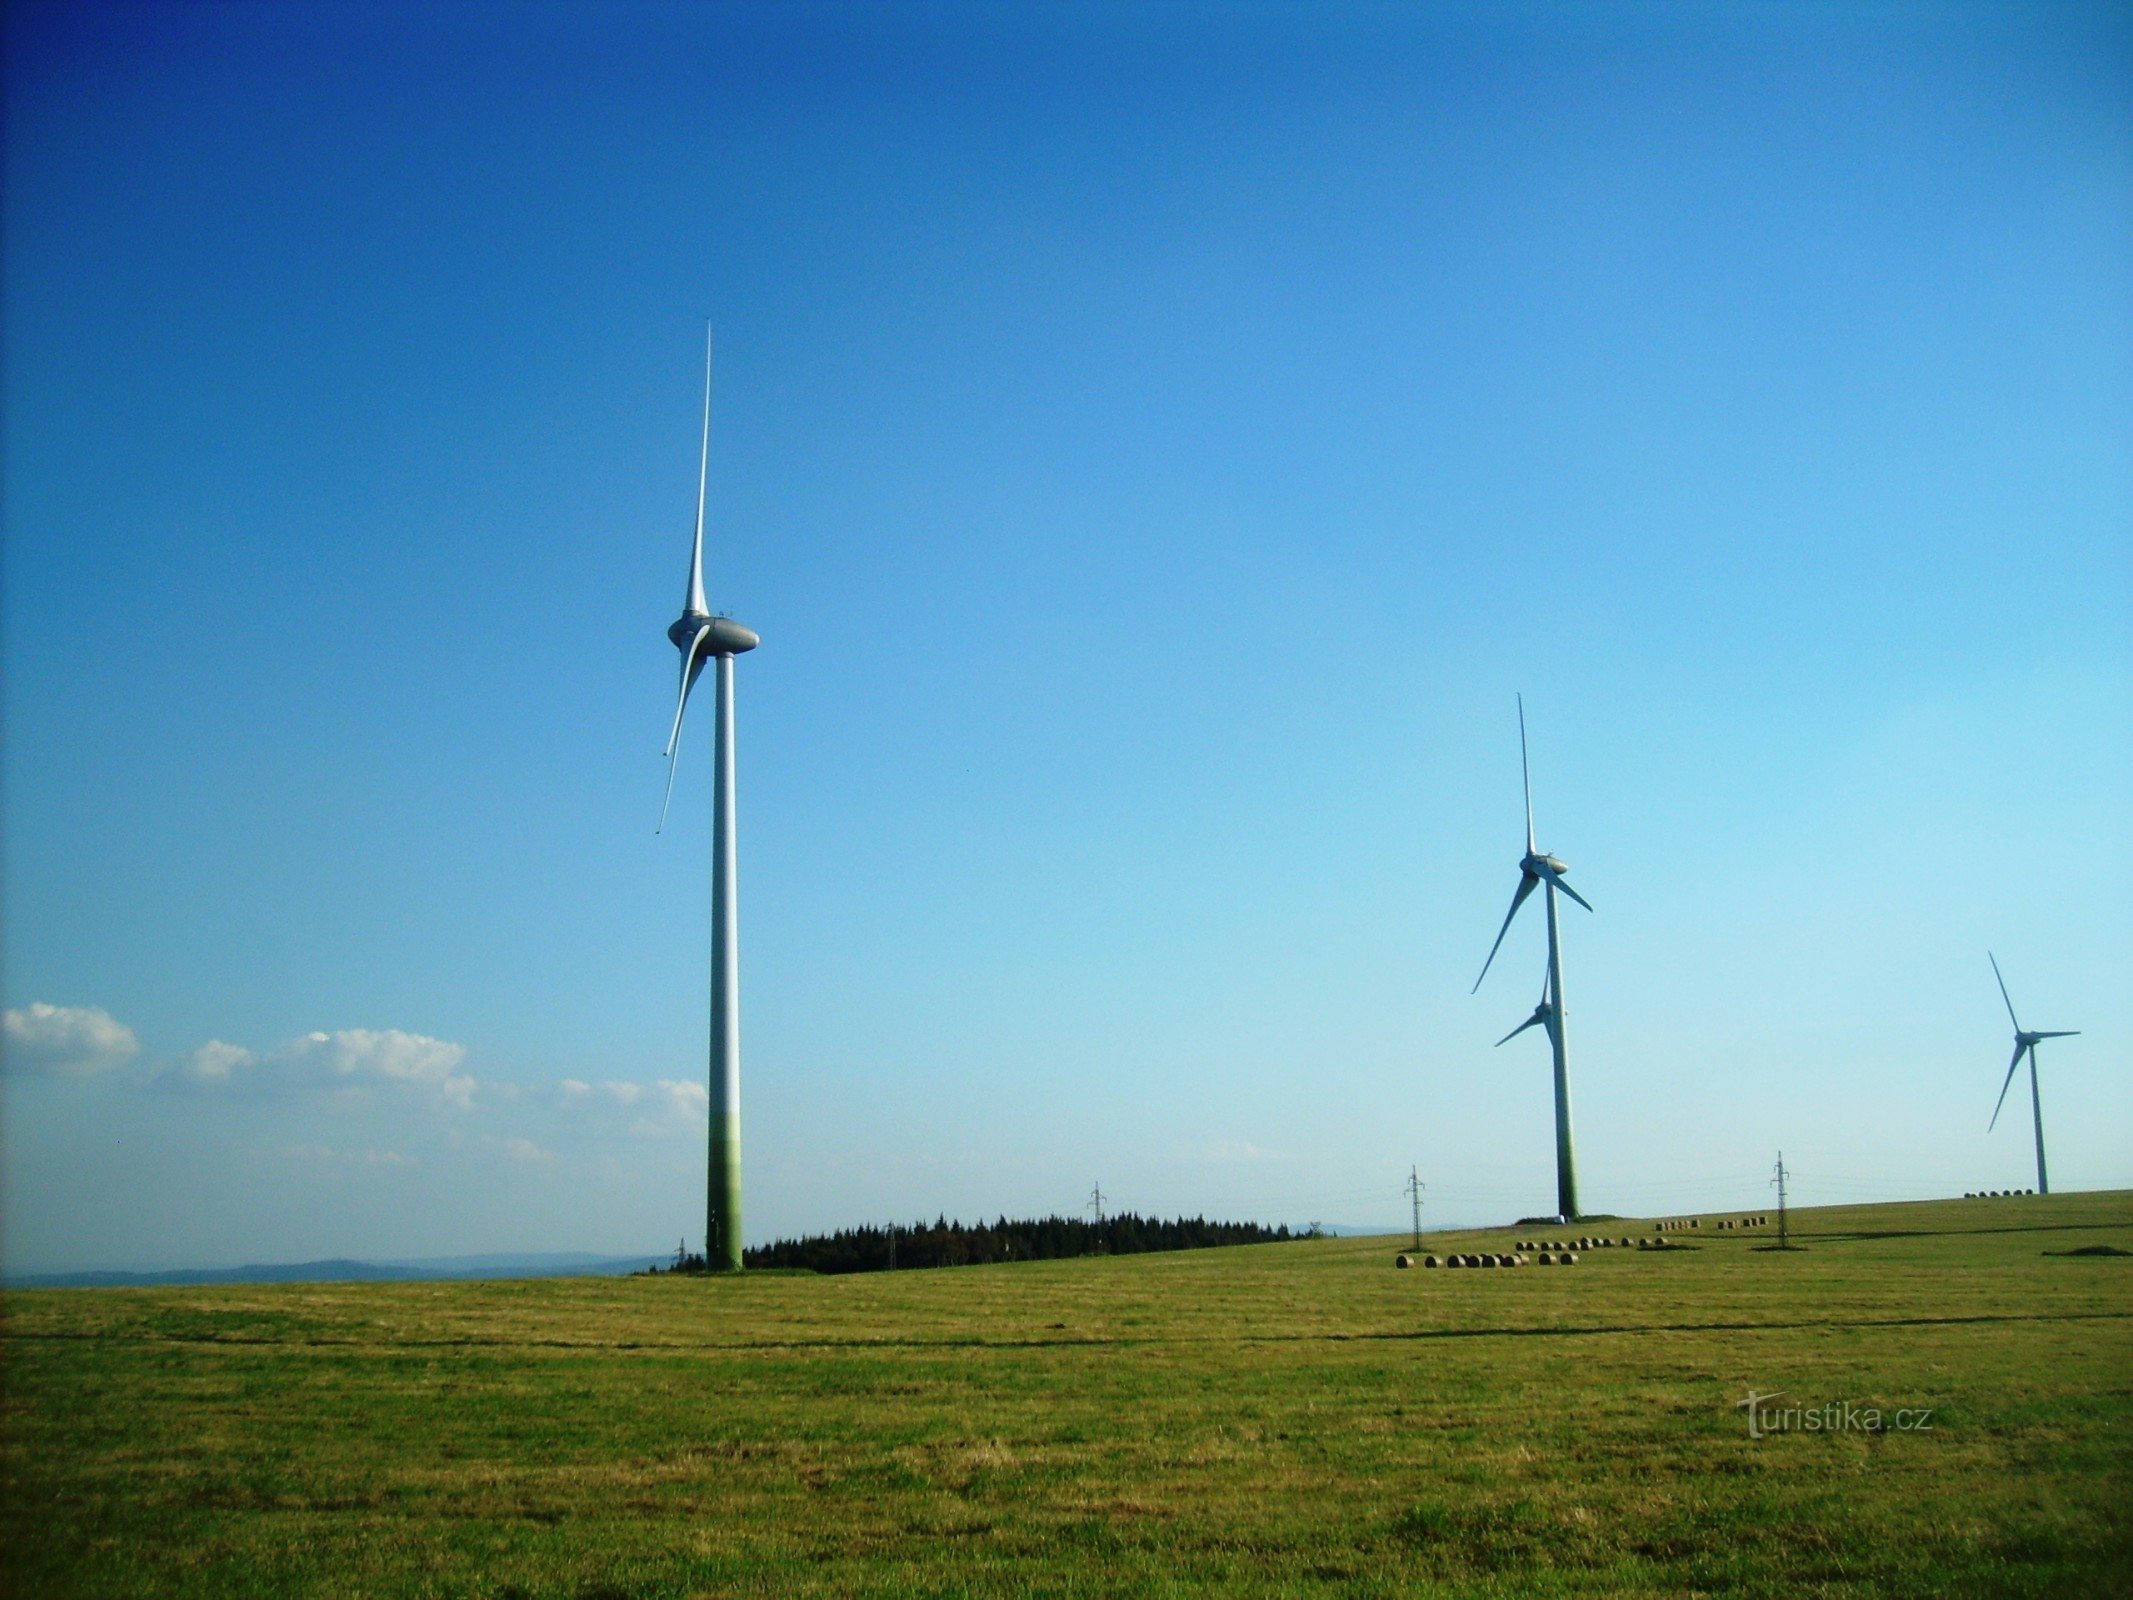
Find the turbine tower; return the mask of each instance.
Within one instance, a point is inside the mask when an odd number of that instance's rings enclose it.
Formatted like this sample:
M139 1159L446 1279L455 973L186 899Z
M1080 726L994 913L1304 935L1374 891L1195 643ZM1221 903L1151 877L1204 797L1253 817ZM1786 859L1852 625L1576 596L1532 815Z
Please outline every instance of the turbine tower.
M743 1250L739 1118L739 1014L737 872L733 703L733 660L760 643L757 633L707 607L703 579L704 530L711 387L711 332L707 323L705 387L697 514L684 611L666 632L681 654L679 700L665 753L671 762L659 825L662 829L673 787L682 724L691 691L708 660L715 663L715 750L709 1072L710 1106L706 1241L706 1265L714 1270L741 1270Z
M1580 1216L1577 1198L1567 1056L1557 900L1558 891L1591 912L1590 904L1563 880L1568 866L1556 856L1539 852L1535 844L1522 695L1518 697L1522 773L1526 813L1526 849L1520 863L1521 878L1506 916L1474 988L1477 992L1520 907L1537 886L1545 886L1548 958L1541 1000L1528 1020L1498 1042L1499 1046L1532 1026L1543 1025L1551 1042L1553 1061L1558 1200L1558 1212L1566 1223Z
M2049 1194L2037 1075L2036 1046L2041 1039L2078 1036L2079 1030L2029 1031L2022 1029L2013 1007L1995 957L1988 952L2010 1019L2016 1029L2014 1053L1988 1131L1995 1125L2015 1073L2026 1054L2029 1060L2034 1126L2038 1194Z

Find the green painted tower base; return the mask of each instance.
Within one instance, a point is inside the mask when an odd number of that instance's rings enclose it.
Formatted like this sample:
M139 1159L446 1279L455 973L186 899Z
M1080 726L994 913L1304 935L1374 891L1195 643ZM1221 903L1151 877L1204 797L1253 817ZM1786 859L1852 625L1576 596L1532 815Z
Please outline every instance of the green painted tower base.
M706 1262L711 1271L740 1271L743 1266L740 1135L738 1114L718 1118L711 1131Z

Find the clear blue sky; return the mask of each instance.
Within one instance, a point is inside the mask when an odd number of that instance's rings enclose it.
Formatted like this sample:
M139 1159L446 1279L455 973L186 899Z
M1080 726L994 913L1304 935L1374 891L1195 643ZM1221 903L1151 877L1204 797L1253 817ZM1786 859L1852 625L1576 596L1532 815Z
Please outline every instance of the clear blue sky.
M1528 697L1540 833L1598 912L1567 911L1565 963L1584 1200L1623 1213L1759 1203L1781 1146L1806 1201L1922 1196L2031 1181L2027 1100L1985 1131L2012 1041L1985 955L1996 949L2027 1025L2083 1029L2042 1055L2055 1187L2133 1186L2133 17L2119 6L9 6L5 138L5 1255L16 1270L519 1249L656 1250L702 1228L709 717L692 729L668 832L654 837L695 479L702 318L718 329L709 589L765 641L738 665L748 1237L900 1216L1073 1210L1099 1180L1117 1207L1390 1223L1415 1162L1438 1220L1507 1220L1553 1204L1547 1048L1537 1031L1493 1051L1539 989L1542 922L1526 912L1479 996L1467 994L1515 882L1521 835L1514 691Z

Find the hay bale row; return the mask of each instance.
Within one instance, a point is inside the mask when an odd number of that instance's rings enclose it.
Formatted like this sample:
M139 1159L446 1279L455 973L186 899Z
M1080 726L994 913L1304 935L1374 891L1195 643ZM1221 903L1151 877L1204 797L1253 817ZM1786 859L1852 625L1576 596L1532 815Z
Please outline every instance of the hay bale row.
M1767 1215L1753 1216L1719 1221L1716 1226L1722 1230L1743 1230L1767 1226L1770 1220Z
M1454 1253L1442 1257L1432 1254L1421 1257L1419 1263L1424 1269L1509 1268L1529 1265L1548 1266L1574 1266L1580 1263L1578 1251L1562 1248L1543 1249L1530 1256L1524 1252L1504 1253ZM1403 1254L1396 1258L1396 1267L1407 1268L1416 1264L1415 1258ZM1610 1245L1615 1241L1593 1241Z
M1654 1224L1654 1233L1662 1233L1681 1231L1687 1229L1700 1229L1700 1218L1690 1218L1688 1219L1673 1219L1660 1221Z
M2015 1189L2013 1190L1997 1190L1970 1192L1964 1195L1964 1199L2017 1197L2034 1195L2037 1191L2030 1189Z
M1556 1254L1565 1251L1587 1251L1606 1248L1628 1248L1632 1241L1626 1237L1585 1236L1572 1240L1520 1240L1514 1247L1521 1251L1545 1251Z

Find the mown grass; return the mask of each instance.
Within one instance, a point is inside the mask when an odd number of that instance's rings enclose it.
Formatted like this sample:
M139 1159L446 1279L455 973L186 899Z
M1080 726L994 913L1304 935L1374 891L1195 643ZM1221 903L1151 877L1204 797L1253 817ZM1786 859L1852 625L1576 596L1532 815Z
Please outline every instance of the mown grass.
M2046 1254L2098 1243L2133 1248L2133 1196L2113 1193L1802 1212L1799 1253L1763 1251L1770 1234L1699 1231L1682 1252L1598 1251L1573 1270L1395 1272L1396 1240L1338 1240L906 1274L21 1292L4 1297L5 1469L0 1569L20 1595L553 1597L560 1600L746 1595L2127 1595L2133 1579L2133 1259ZM1737 1403L1751 1388L1810 1404L1933 1407L1931 1430L1750 1436ZM1507 1248L1503 1231L1432 1238L1437 1250Z

